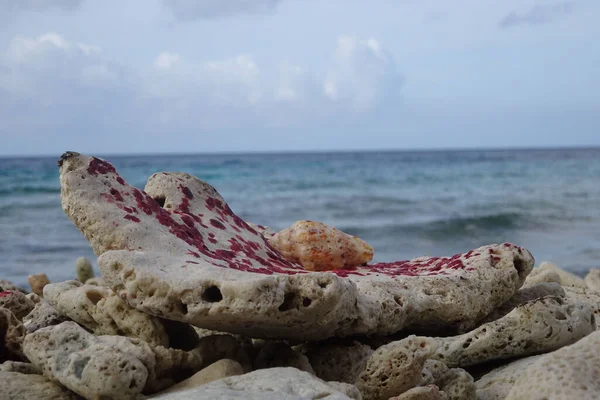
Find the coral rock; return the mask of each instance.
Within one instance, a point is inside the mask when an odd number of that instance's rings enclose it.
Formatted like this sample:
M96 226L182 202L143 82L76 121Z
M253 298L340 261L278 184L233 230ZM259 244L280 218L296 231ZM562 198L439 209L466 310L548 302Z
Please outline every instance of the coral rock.
M169 339L164 327L158 318L146 314L134 309L107 287L84 285L77 281L66 281L66 282L50 284L44 288L44 298L61 314L68 317L98 335L122 335L141 339L153 346L169 346Z
M10 310L0 307L0 362L7 360L19 360L24 359L22 349L22 345L26 332L23 325Z
M479 400L504 400L514 385L516 381L523 373L527 369L531 366L544 355L538 355L523 358L494 369L483 376L475 382L477 396Z
M19 320L22 320L24 316L31 312L34 307L34 302L21 292L17 291L4 290L0 292L0 307L3 307L12 311Z
M45 300L39 301L31 312L23 318L23 323L26 329L27 333L32 333L39 329L50 326L59 324L68 321L69 319L59 313Z
M318 343L307 345L305 351L310 363L318 377L327 381L336 381L350 383L355 383L359 374L364 370L368 360L374 352L369 346L354 341L350 343Z
M409 327L438 329L448 327L473 326L516 292L533 266L534 260L527 250L511 244L491 245L450 257L424 257L409 261L382 263L325 272L308 272L299 264L289 262L271 246L264 237L235 215L213 187L189 175L181 173L158 173L149 178L144 191L128 185L107 161L74 153L65 153L60 162L61 197L64 210L89 241L98 258L99 267L106 282L118 295L138 310L157 316L189 323L204 328L237 333L256 338L314 340L362 334L390 334Z
M108 398L135 399L145 386L149 371L139 359L123 351L116 346L105 343L73 322L65 322L61 324L40 329L33 333L27 335L24 341L23 350L31 362L40 368L45 376L54 381L59 382L69 389L86 398Z
M591 309L587 305L557 296L547 296L526 303L517 307L500 319L484 324L472 331L455 337L437 338L439 346L433 358L439 359L451 367L462 367L474 365L488 361L520 357L554 350L574 342L594 331L596 327L595 319Z
M91 262L88 258L84 257L79 257L76 261L76 270L77 280L82 283L86 283L88 280L93 278L94 276L93 268Z
M268 342L260 350L254 362L254 369L262 369L278 367L291 367L316 375L307 357L303 354L294 350L288 345L282 342Z
M187 390L164 394L152 398L152 399L203 400L223 399L256 400L291 400L312 399L335 400L347 400L352 399L347 394L338 390L339 384L330 385L308 373L292 368L273 368L255 371L247 374L227 377L210 383Z
M594 291L598 293L600 293L600 268L594 268L589 271L589 273L585 276L584 281L589 289Z
M282 254L289 261L299 263L308 270L315 271L321 271L339 269L363 265L371 261L373 257L373 249L369 244L362 240L319 222L307 221L298 221L290 227L278 232L269 239L270 244Z
M425 362L435 351L437 347L435 340L425 337L410 336L400 341L391 343L377 349L369 359L365 369L359 376L356 383L365 400L384 400L404 392L420 384L423 367Z
M507 395L506 400L514 400L521 399L534 400L551 399L555 400L586 399L596 399L600 390L599 368L600 362L600 354L598 350L600 346L600 332L596 331L572 345L567 346L538 358L534 363L524 370Z
M170 387L160 394L172 393L187 390L224 378L232 376L242 375L244 371L243 367L238 362L228 359L223 359L211 364L189 378Z
M5 290L18 291L27 294L28 292L24 289L18 286L7 280L0 279L0 289Z
M578 276L564 270L550 262L542 262L538 267L534 268L524 283L524 287L531 286L543 282L556 282L563 286L568 286L586 288L587 286L584 280Z
M42 373L40 369L36 366L30 363L14 361L6 361L0 365L0 371L5 372L16 372L24 374L36 374L41 375Z
M4 400L27 400L31 399L42 400L77 400L78 396L66 389L56 384L45 377L40 375L23 374L18 372L10 372L0 370L0 382L1 392L0 397Z
M424 386L416 387L412 388L398 396L392 397L388 400L448 400L447 395L442 391L440 391L438 387L434 385Z
M426 360L422 372L421 386L433 385L437 386L444 393L448 400L476 400L476 389L473 377L463 369L457 368L448 368L443 362L436 360Z

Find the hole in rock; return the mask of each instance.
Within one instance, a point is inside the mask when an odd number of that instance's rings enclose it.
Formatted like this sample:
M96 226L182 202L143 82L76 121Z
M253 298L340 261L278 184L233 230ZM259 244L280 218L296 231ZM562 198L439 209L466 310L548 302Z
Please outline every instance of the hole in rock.
M296 293L292 292L291 293L287 293L285 294L283 303L279 306L278 310L281 312L284 312L289 310L295 308L296 298Z
M399 297L401 296L396 295L395 297L394 295L394 300L398 305L403 306L403 302L401 298Z
M91 290L86 293L87 298L95 305L104 297L98 292L93 290Z
M164 207L166 201L166 197L164 196L158 196L153 198L159 205L160 207Z
M303 303L302 303L304 307L309 307L312 302L313 301L309 298L305 297L303 299Z
M520 276L523 273L524 269L524 260L520 258L516 258L516 256L513 261L514 266Z
M213 303L216 302L220 302L223 298L222 294L220 290L217 286L210 286L203 292L202 297L203 300L209 302Z

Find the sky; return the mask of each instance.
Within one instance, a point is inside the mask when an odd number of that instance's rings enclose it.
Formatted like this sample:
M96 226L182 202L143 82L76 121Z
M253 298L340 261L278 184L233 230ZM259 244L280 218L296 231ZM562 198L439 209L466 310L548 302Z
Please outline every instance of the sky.
M0 155L56 155L68 150L91 154L241 152L595 146L600 144L600 1L594 0L191 0L0 0Z

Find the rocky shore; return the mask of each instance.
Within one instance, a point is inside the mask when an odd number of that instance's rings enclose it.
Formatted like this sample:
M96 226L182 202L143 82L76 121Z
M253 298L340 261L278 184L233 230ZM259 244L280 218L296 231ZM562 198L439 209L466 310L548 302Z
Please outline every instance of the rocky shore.
M91 244L103 276L95 278L89 260L77 259L74 280L51 283L43 273L30 276L31 292L0 279L0 399L329 399L600 399L600 333L600 269L592 269L584 280L546 261L535 267L531 252L512 243L494 244L449 257L422 257L408 261L368 264L373 251L368 244L328 227L305 221L278 233L238 218L212 186L184 173L159 173L150 177L143 191L128 185L109 162L76 153L65 153L59 162L63 210Z

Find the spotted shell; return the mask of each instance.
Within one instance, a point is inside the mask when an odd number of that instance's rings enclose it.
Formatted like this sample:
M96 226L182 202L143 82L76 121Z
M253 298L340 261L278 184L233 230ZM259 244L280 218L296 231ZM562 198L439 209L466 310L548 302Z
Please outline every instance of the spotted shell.
M306 270L317 271L334 270L358 266L370 262L373 257L373 248L367 243L358 237L347 234L335 228L322 223L303 220L295 223L291 226L277 233L268 239L271 245L281 253L288 261L300 263Z

